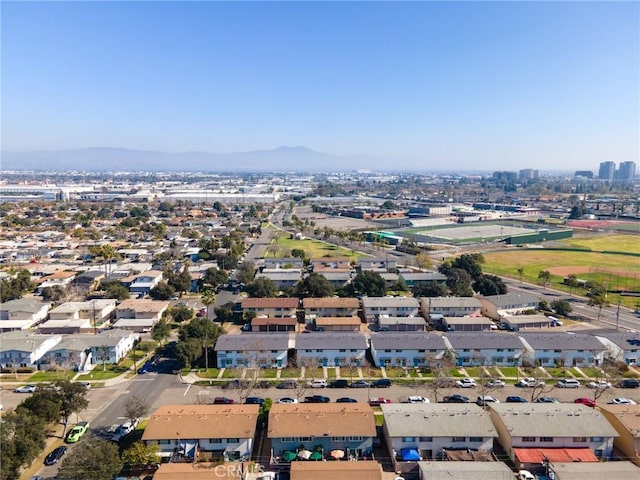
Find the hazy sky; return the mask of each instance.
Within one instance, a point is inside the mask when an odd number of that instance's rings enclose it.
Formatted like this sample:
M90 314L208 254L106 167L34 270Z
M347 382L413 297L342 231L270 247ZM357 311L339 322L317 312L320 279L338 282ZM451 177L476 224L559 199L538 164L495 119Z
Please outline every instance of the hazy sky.
M352 2L25 2L2 2L2 141L4 150L68 149L101 146L170 151L233 152L296 145L339 155L370 154L414 159L416 167L506 169L533 167L544 169L595 168L600 161L638 161L640 150L640 7L638 2Z

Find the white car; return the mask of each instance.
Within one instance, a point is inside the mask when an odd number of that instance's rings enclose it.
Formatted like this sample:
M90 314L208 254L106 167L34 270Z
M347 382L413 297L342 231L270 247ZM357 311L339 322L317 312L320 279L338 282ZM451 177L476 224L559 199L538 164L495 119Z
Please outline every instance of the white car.
M23 386L18 387L13 391L16 393L34 393L37 387L34 385L25 385Z
M622 404L635 405L636 403L635 401L627 398L619 397L620 398L615 398L611 401L607 403L611 404Z
M524 377L517 383L514 385L521 387L537 387L544 386L545 382L542 380L536 380L535 378L529 377Z
M326 379L313 379L307 383L307 386L313 388L323 388L327 387L327 383Z
M496 388L500 388L505 387L506 383L502 380L498 379L491 379L493 380L489 380L486 385L488 387Z
M294 398L290 397L283 397L278 400L277 403L284 404L297 404L298 402L298 400Z
M602 389L612 388L612 384L609 382L605 381L594 381L587 383L587 385L585 385L589 388Z
M133 432L139 421L135 420L133 421L128 421L120 425L116 430L111 437L111 441L116 442L120 442L124 437Z
M562 379L557 382L555 386L558 388L579 388L581 384L578 380L572 379Z
M474 388L477 386L476 381L470 378L464 378L457 381L456 380L456 384L458 387L465 388Z
M520 470L518 473L517 479L520 480L535 480L535 476L530 472L526 470Z
M426 403L430 403L429 399L421 396L409 396L408 399L408 403L416 404L419 403L425 404Z
M476 404L480 406L484 406L489 403L500 403L497 399L491 396L485 395L484 397L480 396L477 397Z

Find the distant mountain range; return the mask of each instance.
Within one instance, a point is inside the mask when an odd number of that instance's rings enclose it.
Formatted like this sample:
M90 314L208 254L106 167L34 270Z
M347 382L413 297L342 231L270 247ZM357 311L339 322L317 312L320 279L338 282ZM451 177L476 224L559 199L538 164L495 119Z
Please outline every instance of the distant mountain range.
M397 159L371 156L340 156L315 151L302 146L291 147L283 146L276 149L229 153L188 152L174 153L102 147L72 150L23 152L11 151L2 151L2 170L69 171L167 171L215 172L226 171L292 171L296 172L331 171L344 171L358 169L389 170L402 168Z

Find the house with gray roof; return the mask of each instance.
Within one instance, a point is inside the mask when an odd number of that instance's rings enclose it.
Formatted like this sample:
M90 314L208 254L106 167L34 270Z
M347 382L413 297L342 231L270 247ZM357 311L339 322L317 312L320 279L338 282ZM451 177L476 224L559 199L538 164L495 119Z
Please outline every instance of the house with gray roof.
M550 462L550 470L554 475L555 480L573 480L577 479L584 480L600 480L604 479L627 480L637 480L640 476L640 468L629 461L615 461L611 462L590 462L586 463L580 462Z
M513 480L514 474L508 466L502 462L481 462L459 461L429 462L422 461L418 463L420 480Z
M287 366L287 352L295 346L295 337L287 333L245 333L241 334L223 334L217 340L214 348L216 355L218 368L230 368L258 366L264 368L282 368Z
M441 326L440 330L451 332L488 332L495 329L494 323L490 318L479 316L481 317L445 317L440 320Z
M537 310L540 302L539 297L526 293L516 292L506 294L481 297L479 299L482 305L482 314L495 320L499 320L505 316L514 315L519 315L529 310Z
M316 272L323 276L334 288L338 288L343 286L347 284L351 279L351 271L344 271L336 270L338 271L325 270L321 270L323 271ZM309 275L305 275L305 277Z
M506 453L516 465L517 468L526 468L534 464L539 466L539 451L543 449L543 453L550 461L554 461L554 455L567 461L594 461L612 458L614 439L619 436L614 428L599 411L581 404L569 403L491 403L488 408L493 423L498 433L498 440Z
M280 289L293 287L301 280L301 270L297 269L274 269L268 270L264 269L261 273L256 274L255 278L265 278L271 281Z
M407 286L412 287L419 283L424 283L445 285L447 279L446 275L435 271L431 271L429 272L400 272L400 278L404 281Z
M380 272L380 273L388 271L389 269L393 269L397 268L397 262L396 258L378 257L362 257L357 260L356 264L356 268L362 271L369 270Z
M45 320L51 307L50 303L24 298L20 298L5 302L0 305L0 331L25 330Z
M387 296L383 297L364 297L361 299L363 311L365 317L369 323L375 323L378 318L383 316L394 317L415 317L420 316L420 304L419 300L413 297L400 297Z
M521 365L522 358L526 350L525 344L518 335L510 333L487 332L480 335L462 332L448 332L446 337L451 347L455 352L458 366L474 366L489 365L508 366Z
M640 333L636 332L604 332L596 335L600 341L604 343L608 350L608 357L615 361L623 361L628 365L636 366L640 364Z
M343 332L338 333L328 332L317 333L301 334L296 335L296 352L298 365L309 365L327 367L361 365L365 359L365 354L368 347L367 337L359 333Z
M604 343L595 336L587 334L566 332L548 333L521 333L520 336L527 348L523 358L523 365L539 365L543 367L561 365L582 367L602 365L608 351Z
M444 336L438 334L417 332L409 333L398 333L386 332L371 335L370 341L372 358L376 366L424 366L437 364L446 352L451 351L451 345Z
M299 272L303 267L303 259L296 257L287 257L283 258L264 258L264 269L297 269Z
M481 311L482 305L477 297L425 297L420 299L422 314L428 319L430 315L439 315L443 317L481 316Z
M512 331L517 331L529 329L538 329L551 328L551 319L545 315L539 314L535 314L533 315L523 315L503 316L501 322L501 328Z
M416 404L391 403L381 405L384 418L383 431L391 458L397 461L415 460L416 452L422 461L441 459L444 449L464 449L492 452L494 439L499 437L488 412L474 404L446 404L442 403Z
M427 330L427 325L425 319L421 317L380 317L377 322L378 331L385 332L403 332L414 331L423 332Z
M3 333L0 334L0 363L3 368L9 368L13 370L20 368L37 368L38 364L45 353L51 349L62 340L62 336L58 335L43 335L30 332L17 330Z

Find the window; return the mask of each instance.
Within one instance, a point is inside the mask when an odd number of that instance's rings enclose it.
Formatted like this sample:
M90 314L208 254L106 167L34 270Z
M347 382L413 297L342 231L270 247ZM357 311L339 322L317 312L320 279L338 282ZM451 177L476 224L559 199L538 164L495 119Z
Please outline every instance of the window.
M211 438L210 440L209 438L209 443L218 444L222 443L222 439L218 438Z
M586 443L587 441L587 437L573 437L573 442L576 443Z
M294 443L296 442L296 438L294 437L282 437L281 440L284 443Z
M387 349L385 349L384 351L385 353L389 353L393 350Z
M469 437L469 441L472 442L477 443L481 443L485 440L484 439L483 437Z
M402 437L402 442L413 442L415 441L415 437Z
M591 440L591 442L603 442L603 437L592 437Z
M536 437L532 437L524 436L526 437L522 437L522 441L525 442L534 442L536 441Z
M359 442L363 441L363 437L361 436L351 436L347 439L351 442Z
M271 350L271 353L278 353L278 350Z
M553 437L540 437L540 442L553 442Z
M313 438L311 437L300 437L297 439L301 442L309 442L313 441Z
M423 349L419 349L418 351L419 353L423 353L426 351Z
M316 352L321 353L323 352L323 349L317 349Z
M170 441L168 440L158 440L158 444L161 445L166 445L170 444Z
M454 437L456 436L452 437L452 442L464 442L466 441L466 437Z
M422 442L433 442L433 437L419 437L419 441Z
M332 441L337 442L344 442L346 439L346 437L342 436L338 436L336 437L332 437Z
M339 352L344 353L342 352L346 352L346 349L339 349Z
M227 443L234 444L240 443L240 440L237 438L228 438L226 439Z
M505 350L503 348L499 348L498 347L497 352L502 352Z

